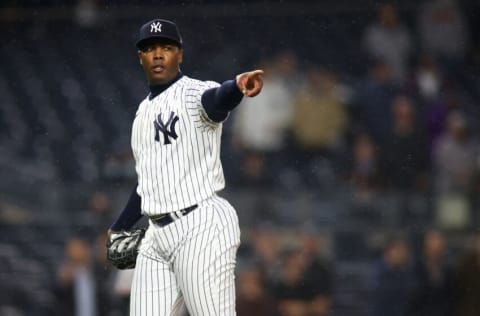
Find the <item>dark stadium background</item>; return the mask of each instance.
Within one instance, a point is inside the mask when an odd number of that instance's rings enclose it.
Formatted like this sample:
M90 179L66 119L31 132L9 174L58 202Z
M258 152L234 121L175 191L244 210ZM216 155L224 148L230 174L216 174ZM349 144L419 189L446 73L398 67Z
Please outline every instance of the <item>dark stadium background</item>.
M281 315L306 315L287 311L285 301L290 299L320 307L312 315L357 316L388 315L392 305L399 315L442 315L427 309L441 306L443 315L480 315L479 303L480 287L480 139L480 2L474 0L452 1L454 7L444 23L460 22L463 49L452 56L426 50L419 17L430 1L392 1L411 43L403 78L393 84L371 88L373 69L386 61L369 54L364 44L365 33L386 1L349 0L327 1L213 1L2 0L0 10L0 315L74 315L75 301L98 304L96 315L126 315L128 281L119 281L117 272L104 261L104 243L106 230L125 203L136 180L129 145L131 123L138 104L148 92L133 44L140 25L155 17L173 19L179 26L185 42L183 72L191 77L224 81L243 71L263 67L272 69L290 61L287 83L293 108L309 73L315 68L342 89L339 101L349 122L340 132L338 143L332 148L299 148L294 136L297 125L285 129L285 143L273 152L253 150L239 144L234 132L235 110L224 125L223 156L227 185L225 195L239 212L243 244L239 250L237 278L240 316L254 306L249 315L265 315L270 300ZM384 101L387 94L391 103L399 94L410 101L418 139L426 140L412 152L411 142L402 148L398 138L376 139L367 110ZM442 161L437 155L432 138L443 140L451 121L464 126L461 139ZM282 283L282 276L306 256L317 264L300 283L289 286ZM431 236L442 253L438 270L423 271L425 235ZM434 64L439 88L429 98L421 94L419 70ZM375 156L364 169L356 169L355 145ZM83 297L74 283L61 277L68 271L82 271ZM393 107L388 104L379 120L395 127ZM259 291L258 297L248 298L253 286ZM445 43L458 39L445 32ZM415 160L421 151L426 154L421 162ZM266 80L277 79L267 73Z

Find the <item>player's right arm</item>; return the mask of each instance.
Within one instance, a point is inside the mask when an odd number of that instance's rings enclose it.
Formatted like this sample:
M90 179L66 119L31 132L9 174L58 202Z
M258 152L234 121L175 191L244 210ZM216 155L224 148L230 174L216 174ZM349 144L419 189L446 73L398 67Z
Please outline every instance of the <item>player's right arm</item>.
M141 212L141 199L137 192L138 183L131 194L126 205L115 221L110 227L109 232L116 231L127 230L131 229L136 222L142 217Z

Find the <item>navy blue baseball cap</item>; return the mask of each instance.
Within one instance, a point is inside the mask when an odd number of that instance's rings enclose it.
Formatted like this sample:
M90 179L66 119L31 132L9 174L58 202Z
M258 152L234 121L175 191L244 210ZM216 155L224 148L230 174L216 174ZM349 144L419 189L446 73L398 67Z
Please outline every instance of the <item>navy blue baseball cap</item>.
M137 49L141 49L147 40L154 38L162 38L171 40L177 44L181 49L182 45L182 38L178 29L177 25L173 22L168 20L160 19L156 19L146 23L140 28L139 35L136 45Z

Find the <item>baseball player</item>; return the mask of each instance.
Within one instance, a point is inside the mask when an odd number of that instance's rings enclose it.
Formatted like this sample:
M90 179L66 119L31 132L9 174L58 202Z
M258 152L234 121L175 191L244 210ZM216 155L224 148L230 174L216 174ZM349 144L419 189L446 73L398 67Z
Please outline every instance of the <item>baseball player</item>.
M159 315L179 315L185 307L192 316L235 315L235 294L234 273L236 252L240 242L240 235L238 219L234 208L216 193L225 186L220 156L220 146L222 123L244 96L253 97L261 91L263 85L262 70L246 72L220 84L212 81L200 81L184 75L179 68L183 58L182 39L176 24L168 20L156 19L142 25L137 43L139 61L143 68L150 88L150 94L140 103L133 122L131 142L138 182L125 207L110 229L110 233L130 229L143 215L148 217L149 225L140 247L133 278L130 301L130 316Z

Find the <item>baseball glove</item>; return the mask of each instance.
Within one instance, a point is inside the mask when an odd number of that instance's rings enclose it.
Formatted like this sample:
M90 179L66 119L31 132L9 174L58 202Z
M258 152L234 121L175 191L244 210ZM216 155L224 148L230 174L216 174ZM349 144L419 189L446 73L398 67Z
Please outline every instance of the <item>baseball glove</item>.
M136 264L136 260L141 242L145 234L145 229L139 229L131 231L126 231L112 232L108 237L106 246L107 248L107 258L116 268L121 269L130 269L134 268Z

